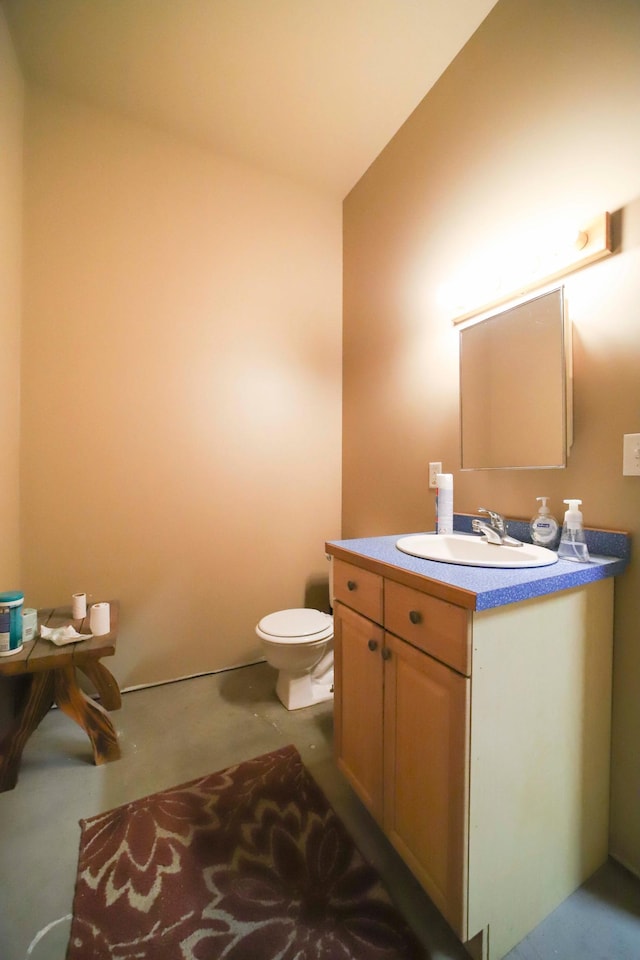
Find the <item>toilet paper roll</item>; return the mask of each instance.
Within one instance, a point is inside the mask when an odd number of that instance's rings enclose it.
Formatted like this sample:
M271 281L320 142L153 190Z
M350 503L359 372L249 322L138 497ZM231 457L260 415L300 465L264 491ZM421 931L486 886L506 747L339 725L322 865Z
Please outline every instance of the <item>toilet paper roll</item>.
M96 636L104 635L110 633L110 605L106 602L101 602L92 605L90 609L90 629L92 634Z
M86 615L87 610L86 597L86 593L76 593L72 595L72 615L73 619L83 619Z

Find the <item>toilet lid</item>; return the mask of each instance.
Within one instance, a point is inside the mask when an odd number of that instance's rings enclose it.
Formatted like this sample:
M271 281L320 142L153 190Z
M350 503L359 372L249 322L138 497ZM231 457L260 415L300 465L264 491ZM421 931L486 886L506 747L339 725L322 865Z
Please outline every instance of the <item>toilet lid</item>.
M275 612L264 617L258 624L258 629L265 633L277 638L282 642L292 642L305 640L322 639L332 633L333 621L332 615L313 609L298 608Z

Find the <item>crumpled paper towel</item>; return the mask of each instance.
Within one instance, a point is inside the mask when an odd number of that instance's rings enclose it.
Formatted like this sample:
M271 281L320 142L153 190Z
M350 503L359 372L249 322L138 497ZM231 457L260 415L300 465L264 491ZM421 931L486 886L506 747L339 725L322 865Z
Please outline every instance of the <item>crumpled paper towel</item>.
M51 641L56 645L60 646L65 644L78 642L90 638L93 634L81 634L76 631L74 627L70 625L51 629L41 624L40 629L40 636Z

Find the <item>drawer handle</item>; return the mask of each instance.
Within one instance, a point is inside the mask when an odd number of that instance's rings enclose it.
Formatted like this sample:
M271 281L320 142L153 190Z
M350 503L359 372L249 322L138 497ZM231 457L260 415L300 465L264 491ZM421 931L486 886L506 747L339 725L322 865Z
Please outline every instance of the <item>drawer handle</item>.
M352 580L348 580L347 583L347 587L349 591L353 591L357 589L357 584L356 582Z
M381 652L382 658L383 660L388 661L391 657L391 651L388 647L384 647Z
M409 613L409 619L412 624L417 625L422 622L422 615L419 611L415 610L411 610Z
M377 650L378 646L378 642L374 639L369 639L368 644L368 646L369 650L373 652Z

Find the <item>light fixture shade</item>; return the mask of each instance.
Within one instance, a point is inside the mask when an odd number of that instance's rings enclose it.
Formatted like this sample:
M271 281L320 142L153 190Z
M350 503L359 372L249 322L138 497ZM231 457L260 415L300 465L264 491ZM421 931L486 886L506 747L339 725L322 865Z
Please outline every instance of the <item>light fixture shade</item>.
M456 325L561 278L594 262L610 256L613 252L611 233L611 214L605 211L585 227L575 232L573 238L554 244L550 237L548 249L542 252L537 263L531 270L530 277L515 288L500 290L494 298L456 316L452 321Z

